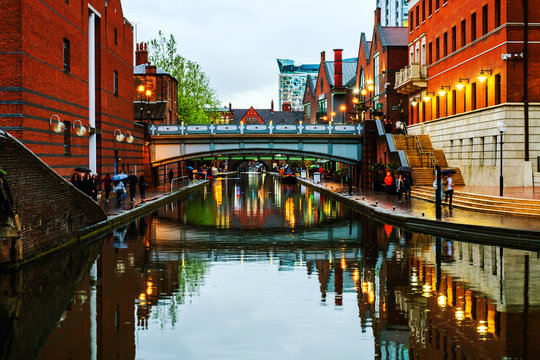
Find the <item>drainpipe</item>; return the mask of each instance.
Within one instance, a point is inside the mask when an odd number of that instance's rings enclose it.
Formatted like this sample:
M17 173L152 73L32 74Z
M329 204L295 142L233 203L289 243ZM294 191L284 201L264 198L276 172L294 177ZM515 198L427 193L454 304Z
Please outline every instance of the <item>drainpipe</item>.
M525 161L529 161L529 111L528 88L528 0L523 0L524 26L524 46L523 50L524 66L524 82L523 80L524 88L523 92L524 110L524 131L525 157Z

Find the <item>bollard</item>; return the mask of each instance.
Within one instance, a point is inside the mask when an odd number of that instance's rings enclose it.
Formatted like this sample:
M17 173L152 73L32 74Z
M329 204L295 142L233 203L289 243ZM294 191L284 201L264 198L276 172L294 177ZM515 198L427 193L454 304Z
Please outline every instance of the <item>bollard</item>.
M395 208L397 207L393 206L393 210L397 209Z
M422 217L424 217L425 213L423 211L422 213Z

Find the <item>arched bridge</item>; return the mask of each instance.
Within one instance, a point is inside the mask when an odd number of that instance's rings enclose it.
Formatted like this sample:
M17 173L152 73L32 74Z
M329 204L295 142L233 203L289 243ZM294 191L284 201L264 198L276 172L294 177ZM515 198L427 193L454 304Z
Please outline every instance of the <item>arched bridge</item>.
M316 125L305 125L301 123L294 125L193 125L161 126L151 125L149 129L151 141L150 148L152 166L155 167L183 160L197 159L210 160L228 159L237 160L310 160L326 159L356 166L360 165L362 154L362 139L363 129L361 125L324 124Z

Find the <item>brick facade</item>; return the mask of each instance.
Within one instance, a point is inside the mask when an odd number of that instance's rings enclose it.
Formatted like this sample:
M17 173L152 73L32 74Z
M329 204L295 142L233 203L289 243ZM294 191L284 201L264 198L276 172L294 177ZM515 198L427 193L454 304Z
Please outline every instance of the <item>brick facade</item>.
M70 2L60 1L10 0L2 6L2 17L7 20L0 24L1 57L3 65L0 71L0 128L15 136L58 173L66 178L70 176L74 167L89 166L90 138L96 138L96 172L102 173L142 166L143 128L133 124L133 27L124 18L119 0ZM89 12L95 13L95 129L89 130ZM50 123L50 117L60 120L67 126L62 133L54 132ZM135 139L132 143L115 141L115 130L125 135L131 134ZM83 126L88 130L84 136L77 136L73 124ZM68 51L64 52L67 43Z

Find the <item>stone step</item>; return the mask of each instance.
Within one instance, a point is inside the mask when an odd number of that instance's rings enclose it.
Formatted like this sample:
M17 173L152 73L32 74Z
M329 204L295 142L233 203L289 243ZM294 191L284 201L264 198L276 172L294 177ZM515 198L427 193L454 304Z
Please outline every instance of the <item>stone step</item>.
M461 192L454 193L454 198L457 196L464 197L472 199L476 199L478 201L484 201L490 203L498 203L525 204L540 207L540 200L536 199L527 199L519 198L503 197L491 195L479 194L463 192L459 191ZM414 189L415 191L433 193L434 190L432 186L415 186Z

